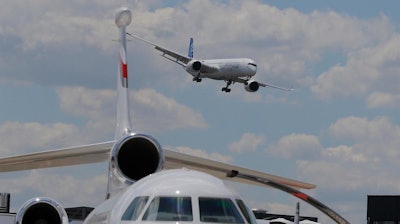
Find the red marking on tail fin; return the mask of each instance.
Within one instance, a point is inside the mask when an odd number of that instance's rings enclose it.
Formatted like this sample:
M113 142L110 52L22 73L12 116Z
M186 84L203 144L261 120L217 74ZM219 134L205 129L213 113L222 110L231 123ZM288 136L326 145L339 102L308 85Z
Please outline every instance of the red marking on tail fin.
M121 72L122 78L127 78L128 76L128 68L126 63L124 63L121 59L120 62Z

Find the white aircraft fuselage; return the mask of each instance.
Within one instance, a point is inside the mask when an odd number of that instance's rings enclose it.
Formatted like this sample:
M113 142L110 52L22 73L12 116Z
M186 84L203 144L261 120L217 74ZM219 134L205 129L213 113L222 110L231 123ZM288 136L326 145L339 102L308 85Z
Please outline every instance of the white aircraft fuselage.
M239 78L245 78L249 79L255 75L257 70L257 66L254 60L246 58L235 58L231 59L219 59L197 60L193 59L188 65L185 70L189 73L194 77L204 78L208 78L216 80L235 80ZM214 68L214 71L207 73L200 73L193 69L193 63L197 62L197 61L210 67Z
M244 204L242 199L233 191L226 186L223 181L211 175L196 171L187 169L174 169L161 171L143 178L132 185L124 191L96 207L86 219L84 224L108 223L118 224L116 223L170 222L179 223L183 222L196 223L212 222L223 223L245 223L256 224L256 220L250 209Z

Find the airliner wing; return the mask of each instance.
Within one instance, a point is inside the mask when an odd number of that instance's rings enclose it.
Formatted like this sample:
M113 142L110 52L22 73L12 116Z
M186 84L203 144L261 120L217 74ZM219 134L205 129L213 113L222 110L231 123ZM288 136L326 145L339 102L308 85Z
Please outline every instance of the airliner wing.
M269 87L278 89L286 91L293 91L293 88L287 88L274 85L266 83L260 83L259 81L259 85L263 87Z
M156 50L158 50L162 52L163 53L162 56L172 61L181 65L185 65L191 61L192 59L188 57L162 47L144 39L135 35L128 33L126 33L130 36L134 38L142 41L154 46Z
M193 60L191 58L187 57L172 51L165 48L163 48L159 46L155 45L155 49L156 49L162 52L163 54L162 56L177 63L181 65L186 65L189 61ZM168 55L169 57L165 56Z
M286 91L292 91L295 89L291 88L288 88L282 87L267 83L262 83L258 82L259 86L263 87L267 87L274 88ZM237 79L233 81L237 82L242 83L244 84L248 82L249 81L244 79L238 78Z
M114 143L114 141L107 142L64 149L53 150L4 158L0 158L0 172L6 172L26 170L43 168L56 167L94 163L106 161L109 157L110 149ZM245 173L252 174L261 178L272 179L279 183L298 188L311 189L317 186L310 184L277 176L245 168L211 160L191 155L170 150L164 150L166 159L165 166L166 169L180 168L184 167L208 173L222 179L231 180L248 184L255 184L254 182L243 179L232 179L225 176L232 170L236 170Z

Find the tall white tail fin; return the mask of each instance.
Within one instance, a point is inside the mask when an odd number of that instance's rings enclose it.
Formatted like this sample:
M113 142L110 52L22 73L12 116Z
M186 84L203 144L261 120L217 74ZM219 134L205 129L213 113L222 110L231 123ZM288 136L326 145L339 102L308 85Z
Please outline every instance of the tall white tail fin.
M119 67L118 88L117 87L118 95L118 102L117 121L117 125L116 130L115 139L118 139L128 133L132 130L129 111L128 71L127 61L126 40L126 28L131 22L131 11L127 8L122 8L117 12L115 20L116 24L119 29L120 37L119 63Z
M194 52L193 45L193 38L190 38L189 47L188 52L188 56L189 58L193 58L194 54L193 50Z

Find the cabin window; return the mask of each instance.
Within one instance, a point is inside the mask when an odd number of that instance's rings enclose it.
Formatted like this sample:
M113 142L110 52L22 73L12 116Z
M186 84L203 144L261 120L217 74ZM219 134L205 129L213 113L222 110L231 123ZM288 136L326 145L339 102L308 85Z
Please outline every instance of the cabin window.
M147 196L143 196L141 197L136 197L128 207L126 211L124 213L122 217L122 220L136 220L142 211L145 206L147 202L149 197Z
M222 223L245 223L240 213L235 205L233 201L228 198L215 198L199 197L200 220L201 222Z
M242 200L238 199L237 198L236 203L237 203L239 208L244 216L247 222L251 224L256 224L257 222L253 213L245 204Z
M143 216L143 221L193 221L192 209L191 198L189 197L176 197L162 196L160 197L155 197L150 204L148 208Z

